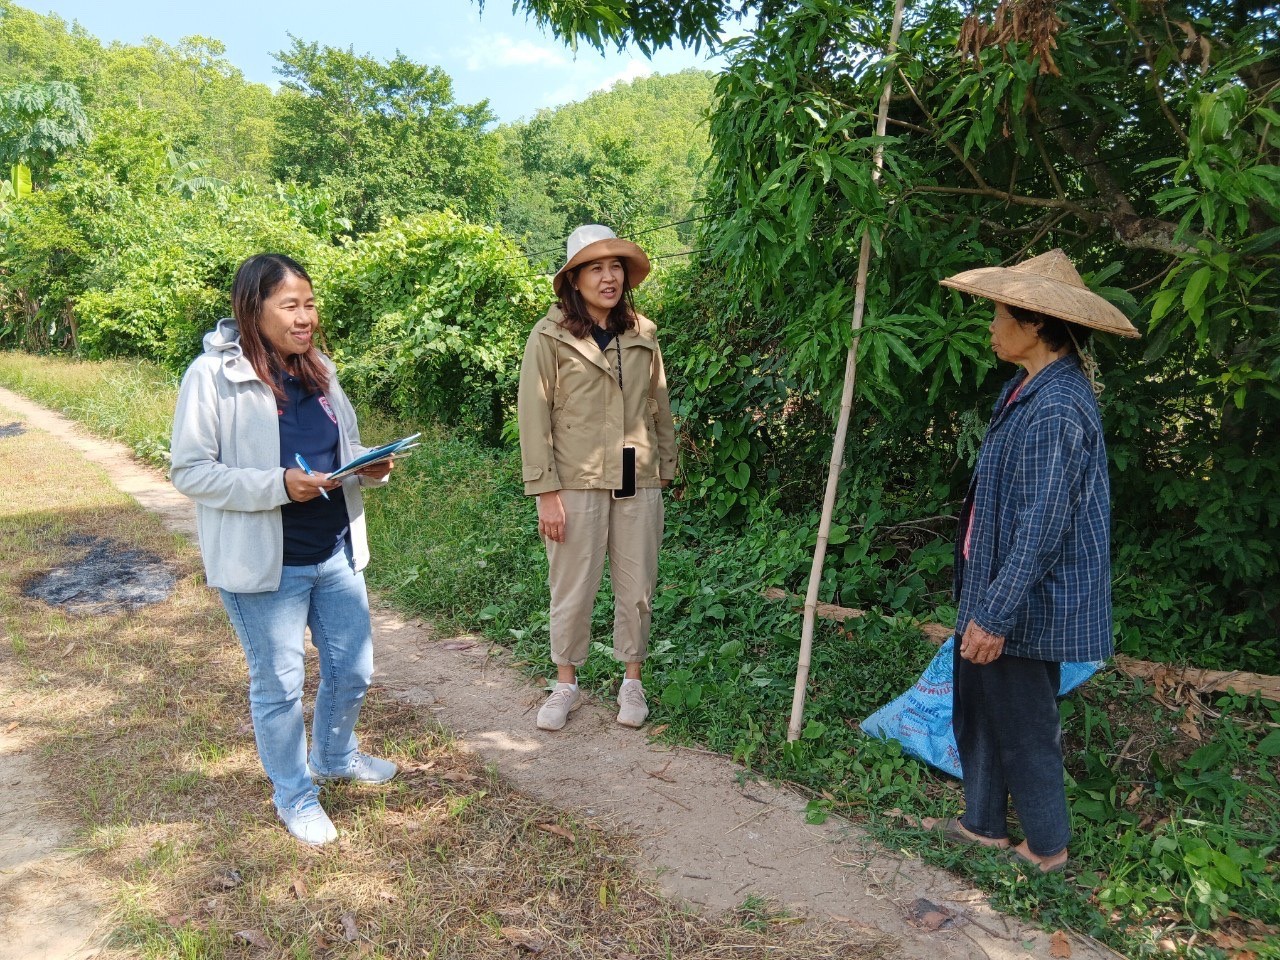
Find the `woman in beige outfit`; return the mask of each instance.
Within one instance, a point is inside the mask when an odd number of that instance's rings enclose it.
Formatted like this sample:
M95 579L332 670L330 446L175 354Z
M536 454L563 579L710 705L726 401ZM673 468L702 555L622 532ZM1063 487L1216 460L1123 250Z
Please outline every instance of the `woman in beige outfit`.
M619 696L618 723L639 728L649 713L641 681L641 665L647 654L652 604L664 518L662 491L675 477L676 445L663 364L654 324L634 310L630 292L650 273L650 262L640 247L598 224L577 228L567 240L567 262L552 280L558 300L534 328L525 347L519 390L519 425L525 493L538 500L538 530L546 546L549 563L551 652L558 674L556 686L538 713L537 726L558 731L581 702L575 670L586 660L591 640L591 618L607 555L615 600L614 657L626 665Z

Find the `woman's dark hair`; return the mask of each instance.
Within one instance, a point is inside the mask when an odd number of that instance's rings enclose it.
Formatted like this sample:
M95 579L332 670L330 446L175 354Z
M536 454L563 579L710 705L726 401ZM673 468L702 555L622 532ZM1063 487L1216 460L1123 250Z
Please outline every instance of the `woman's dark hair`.
M578 274L593 261L589 261L571 270L561 285L557 300L563 315L561 325L578 338L587 337L596 324L581 293L575 288ZM623 292L618 302L610 311L605 328L616 334L621 334L636 325L634 304L626 259L619 258L623 273Z
M1058 351L1066 348L1075 355L1085 346L1092 332L1090 328L1037 311L1012 305L1005 304L1007 311L1022 325L1035 325L1038 338L1051 350Z
M249 257L238 268L233 281L231 295L233 314L239 326L241 349L259 377L269 385L279 401L285 399L282 381L285 370L297 378L308 393L319 393L328 389L329 375L314 346L304 354L284 357L262 336L260 322L264 303L289 276L295 276L311 284L311 278L303 267L287 255L275 253L263 253Z

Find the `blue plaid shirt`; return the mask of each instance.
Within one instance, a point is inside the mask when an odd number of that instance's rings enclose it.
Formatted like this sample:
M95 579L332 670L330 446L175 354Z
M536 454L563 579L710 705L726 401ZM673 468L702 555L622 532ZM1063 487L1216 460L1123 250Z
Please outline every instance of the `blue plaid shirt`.
M1103 660L1113 652L1110 562L1110 497L1106 455L1097 403L1075 357L1057 359L1032 379L1010 404L1007 399L1027 377L1024 370L1007 383L995 407L963 509L956 547L957 637L972 620L990 632L1006 638L1004 653L1027 658L1061 662ZM970 524L969 558L962 555Z

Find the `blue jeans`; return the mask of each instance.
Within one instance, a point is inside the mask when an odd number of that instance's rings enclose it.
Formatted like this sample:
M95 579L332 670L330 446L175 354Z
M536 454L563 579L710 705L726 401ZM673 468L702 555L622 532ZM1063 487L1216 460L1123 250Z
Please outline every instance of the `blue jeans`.
M1006 655L982 667L960 658L957 638L954 661L953 725L961 761L965 807L961 823L972 832L988 838L1006 838L1009 800L1015 808L1030 851L1039 857L1053 856L1068 846L1071 835L1066 795L1057 697L1061 664Z
M313 643L319 652L320 680L314 712L310 764L317 773L339 772L351 762L357 747L354 729L372 673L372 634L364 574L354 571L349 547L319 564L283 567L280 586L275 592L249 593L220 592L228 615L245 651L250 675L250 709L260 760L273 785L273 799L278 810L292 807L317 790L307 772L307 745L301 698L304 676L304 628L310 626Z

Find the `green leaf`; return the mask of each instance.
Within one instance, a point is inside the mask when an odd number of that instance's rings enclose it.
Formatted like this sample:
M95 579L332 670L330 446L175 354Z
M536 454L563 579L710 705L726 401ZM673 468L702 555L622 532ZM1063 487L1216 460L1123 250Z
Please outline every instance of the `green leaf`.
M802 734L802 738L806 740L818 740L824 735L827 729L826 725L820 721L816 720L810 720L803 729Z
M1258 754L1265 757L1275 757L1280 756L1280 729L1274 729L1258 743L1255 749Z
M1212 267L1202 266L1193 273L1184 290L1181 298L1182 306L1197 324L1204 313L1204 294L1213 275Z

